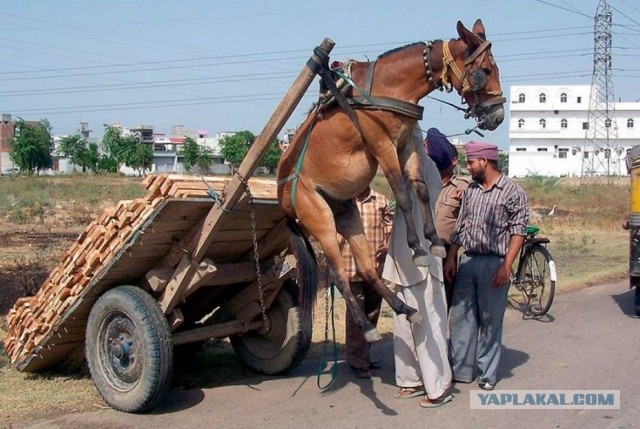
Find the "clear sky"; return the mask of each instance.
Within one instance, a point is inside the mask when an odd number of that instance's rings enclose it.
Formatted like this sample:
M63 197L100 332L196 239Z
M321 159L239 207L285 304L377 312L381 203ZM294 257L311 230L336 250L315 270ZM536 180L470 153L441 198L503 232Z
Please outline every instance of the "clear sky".
M508 99L510 85L535 84L590 84L593 65L593 26L598 0L370 0L366 1L236 0L33 0L13 1L0 0L2 11L0 15L0 112L30 120L49 119L55 134L74 134L80 121L88 122L96 137L103 134L103 124L120 123L125 126L153 125L156 131L168 133L172 124L214 132L249 130L258 134L316 46L327 36L336 41L331 60L372 59L386 50L423 40L457 38L456 23L459 19L470 29L477 18L482 18L501 73L503 90ZM640 98L640 3L636 0L608 0L613 12L613 76L615 97L634 102ZM446 134L460 133L475 124L452 109L432 100L424 99L425 115L421 127L437 126ZM296 127L317 95L317 82L313 84L286 127ZM495 131L486 133L486 139L508 148L508 126L506 122ZM435 92L435 96L457 103L458 95Z

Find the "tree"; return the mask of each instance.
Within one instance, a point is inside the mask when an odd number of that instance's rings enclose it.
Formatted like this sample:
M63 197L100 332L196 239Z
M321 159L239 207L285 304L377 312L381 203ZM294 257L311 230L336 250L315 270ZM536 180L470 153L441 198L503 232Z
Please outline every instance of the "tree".
M152 145L144 144L138 142L131 136L123 137L124 157L124 162L126 166L137 170L143 176L148 168L149 170L153 161L153 149Z
M120 129L114 126L109 125L105 125L105 133L102 140L102 147L107 157L112 159L116 164L118 169L125 161L127 154L126 142L125 142Z
M499 153L498 162L499 166L501 170L507 174L508 174L509 158L509 154L505 152L501 152Z
M201 147L201 151L198 158L197 164L199 168L202 173L208 173L212 162L214 153L212 148L206 147Z
M87 158L87 142L81 136L77 135L63 137L57 150L59 154L69 159L74 165L74 172L76 165L81 166L83 173L88 165L85 162Z
M200 147L194 139L190 137L186 137L182 148L181 153L184 159L183 161L184 167L187 172L194 166L198 164L198 162L200 155Z
M260 165L266 168L271 174L275 173L278 163L281 157L282 153L279 146L279 141L275 138L271 143Z
M123 165L136 169L143 175L153 162L153 148L149 145L139 143L136 139L131 136L123 136L121 130L115 126L105 125L105 133L102 141L102 145L109 162L105 161L104 166L110 166L114 161L116 165L116 172Z
M98 147L97 143L92 142L87 144L87 149L84 153L83 158L81 162L81 165L85 166L90 169L95 173L97 173L100 171L99 166L100 158L101 158Z
M220 141L220 153L225 160L231 164L233 169L236 169L244 158L247 152L255 140L255 136L249 131L241 131L232 135L224 137Z
M51 141L51 127L49 122L45 118L37 123L27 122L20 118L13 122L17 133L9 142L11 150L10 156L13 161L22 171L26 171L30 173L45 168L50 168L53 164L50 151Z

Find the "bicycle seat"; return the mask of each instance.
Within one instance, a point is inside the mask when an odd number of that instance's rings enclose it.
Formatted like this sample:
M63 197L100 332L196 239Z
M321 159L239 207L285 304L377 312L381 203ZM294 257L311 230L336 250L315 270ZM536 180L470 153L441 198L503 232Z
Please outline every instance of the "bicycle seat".
M532 225L527 225L526 228L526 234L533 237L534 236L540 231L540 228L536 226Z
M529 244L545 244L550 242L549 238L543 237L536 237L541 228L531 225L527 225L526 230L527 237L526 238L526 242Z

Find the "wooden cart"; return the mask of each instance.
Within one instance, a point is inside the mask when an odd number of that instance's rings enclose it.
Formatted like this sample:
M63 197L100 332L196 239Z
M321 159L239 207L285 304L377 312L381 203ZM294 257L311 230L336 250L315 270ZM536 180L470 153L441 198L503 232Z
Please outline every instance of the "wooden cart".
M173 363L173 347L214 338L228 337L241 360L250 367L266 374L279 374L294 368L306 354L311 340L310 324L304 323L298 304L298 290L304 280L297 275L295 255L287 253L288 239L286 219L277 202L275 181L250 177L315 76L314 64L322 64L333 47L333 41L324 39L279 105L234 175L229 179L161 175L144 180L149 192L146 198L120 204L102 215L88 227L49 276L35 297L21 298L10 312L5 350L20 371L33 371L61 364L72 365L87 360L95 384L105 401L113 408L130 413L152 408L170 382Z

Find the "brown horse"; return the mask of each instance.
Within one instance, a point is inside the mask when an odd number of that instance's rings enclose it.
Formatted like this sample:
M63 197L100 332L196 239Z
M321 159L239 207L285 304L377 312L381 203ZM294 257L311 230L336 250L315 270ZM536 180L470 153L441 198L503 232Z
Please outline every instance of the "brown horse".
M421 134L416 135L417 122L422 116L422 108L416 103L435 89L456 89L468 106L465 117L475 116L478 128L493 130L503 121L504 111L498 69L492 55L482 22L477 19L472 32L457 22L458 39L413 44L384 53L373 62L357 63L352 66L350 76L353 87L346 96L354 111L335 106L321 112L317 107L301 126L278 165L278 201L287 216L298 220L303 229L318 240L335 275L337 286L368 341L379 340L379 334L367 320L350 291L348 279L340 254L337 232L349 242L359 275L379 292L397 314L405 314L413 324L422 320L416 310L406 305L385 287L377 274L366 237L353 199L369 185L380 165L388 181L406 220L408 243L413 252L415 265L427 266L428 254L420 245L411 209L410 191L413 185L421 203L424 222L424 234L432 243L430 250L435 256L445 257L444 248L436 233L429 204L429 197L419 162L418 150L423 150Z

